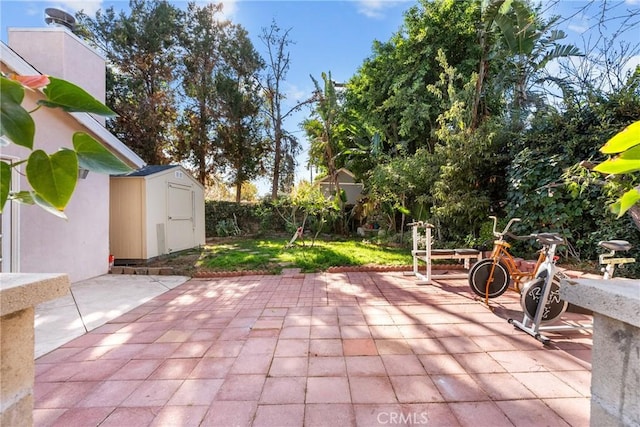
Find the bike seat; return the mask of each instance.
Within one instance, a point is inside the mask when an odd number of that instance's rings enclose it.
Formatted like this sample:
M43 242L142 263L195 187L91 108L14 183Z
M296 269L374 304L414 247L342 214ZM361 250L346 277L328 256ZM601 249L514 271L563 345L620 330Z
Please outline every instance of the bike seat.
M564 244L564 238L560 235L556 233L540 233L535 235L535 236L540 243L547 245L554 245Z
M607 241L601 241L597 244L600 246L613 251L627 251L631 249L632 245L628 241L622 240L611 240Z

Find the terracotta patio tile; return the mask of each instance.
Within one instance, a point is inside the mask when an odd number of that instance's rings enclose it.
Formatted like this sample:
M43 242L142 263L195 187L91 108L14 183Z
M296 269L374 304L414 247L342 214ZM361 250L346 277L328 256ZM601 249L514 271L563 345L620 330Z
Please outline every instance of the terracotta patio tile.
M288 326L281 329L279 336L280 339L310 339L310 326Z
M254 355L273 354L277 344L278 340L275 338L263 338L250 338L245 341L245 343L240 352L240 356L249 355Z
M342 340L338 339L311 339L309 346L309 356L343 356L343 349Z
M446 354L446 351L440 342L435 338L417 338L415 339L406 339L407 344L411 349L413 353L417 355L430 354Z
M83 347L60 347L46 354L41 356L35 361L36 365L39 365L55 363L60 363L66 361L73 356L85 350Z
M338 322L340 326L352 326L367 325L365 317L361 314L354 315L338 315Z
M257 402L251 401L214 401L211 404L207 413L202 421L201 426L222 427L236 426L237 427L250 427L255 413L257 409Z
M553 372L553 375L557 377L564 382L569 385L577 391L584 397L591 397L591 370L587 371L559 371Z
M239 354L244 344L244 341L217 341L211 346L205 354L204 357L219 357L223 358L228 357L237 357Z
M152 343L147 345L143 350L138 353L136 357L139 359L157 359L170 357L179 347L181 343L170 342L172 343Z
M487 353L509 372L541 372L548 371L544 365L538 360L530 356L531 352L518 350L516 351L503 351L489 352Z
M306 339L282 339L278 340L274 355L276 357L306 357L309 353L309 345L310 341Z
M118 359L114 360L97 360L81 362L78 363L79 370L68 379L72 381L98 381L106 379L126 364L126 360L121 360Z
M154 419L150 425L154 427L178 426L183 427L199 427L203 418L209 409L208 404L201 406L164 406Z
M378 354L374 339L350 339L348 340L343 340L343 351L345 356L355 356L374 355Z
M161 336L155 341L159 343L176 342L184 342L193 334L194 330L168 330Z
M311 323L311 315L289 315L284 318L283 326L284 328L291 327L310 327Z
M345 358L347 370L349 376L383 376L387 375L384 365L380 356L349 356Z
M582 397L579 392L551 373L547 372L536 372L534 373L511 373L514 377L529 389L539 398L550 398L573 397Z
M147 378L162 364L164 359L147 359L141 360L137 359L135 360L131 360L121 368L108 378L111 380L131 380L140 379L142 380Z
M221 333L218 338L218 340L228 340L232 341L244 339L248 337L251 330L249 327L226 327Z
M351 404L327 403L329 404L307 404L305 407L305 412L304 427L326 427L330 426L351 427L355 427L355 414Z
M274 357L272 361L269 373L269 377L299 377L308 375L307 374L308 357Z
M412 354L382 354L381 357L386 370L389 375L425 375L425 370L418 357Z
M169 379L186 379L199 361L196 359L166 359L148 378L154 380Z
M396 394L398 401L404 403L435 402L445 401L428 375L416 375L414 376L389 376Z
M516 348L508 339L502 336L496 335L489 335L485 336L474 336L470 337L472 341L478 345L482 350L486 352L495 351L506 351L515 350Z
M371 332L366 324L360 324L358 325L352 325L340 326L340 334L343 339L366 338L371 338Z
M62 414L50 423L45 422L38 413L39 409L34 411L34 426L45 426L43 425L62 427L79 427L95 425L100 425L105 418L116 408L112 407L93 407L91 408L72 408L67 410Z
M286 405L259 405L252 426L255 427L276 427L301 426L304 421L304 404L288 404Z
M120 406L123 407L156 407L165 405L167 402L184 381L172 379L170 380L148 380L141 383L139 387L134 390L123 402Z
M457 360L467 373L488 373L505 372L505 369L491 357L485 353L458 353L453 355L456 360Z
M407 339L418 339L433 338L431 330L429 326L420 324L410 325L402 325L396 326L400 332L401 336Z
M147 345L142 343L137 343L133 344L125 344L114 346L108 347L109 350L100 357L100 359L117 359L130 360L136 358L139 353L145 349Z
M306 399L306 403L351 403L351 397L347 377L307 377Z
M145 427L150 425L153 421L157 413L161 411L161 407L118 407L99 425L102 427L104 426L109 427L121 427L126 425L140 427Z
M284 404L305 403L305 395L306 377L274 377L266 379L259 402L261 404Z
M67 361L71 362L75 362L92 361L100 358L104 358L105 354L106 354L116 349L122 348L127 344L121 344L117 345L107 345L94 347L90 347L86 348L74 355L68 358ZM125 351L122 357L108 357L111 359L122 358L131 359L132 355ZM132 344L132 346L138 346L137 350L139 351L145 345L137 344ZM135 351L131 353L135 355Z
M486 425L498 427L500 426L509 427L513 425L508 418L494 402L454 402L448 405L455 415L462 426L476 427L480 422Z
M76 404L77 407L113 407L117 406L121 403L136 389L141 385L142 381L138 380L129 381L125 380L110 380L102 383L83 399Z
M573 426L590 426L590 410L591 400L588 398L559 398L557 399L545 399L541 400L568 423Z
M57 387L49 392L40 400L34 401L34 408L70 408L86 397L91 391L93 389L99 385L99 382L63 382L57 383Z
M361 427L386 426L407 426L409 425L404 417L405 416L405 412L401 404L356 404L353 405L356 422L356 426Z
M265 375L228 375L221 387L216 396L216 400L250 401L258 401L265 381Z
M447 402L470 401L480 401L491 400L487 394L474 380L470 375L461 375L435 375L431 377L434 383L444 398Z
M480 352L484 351L470 338L465 336L461 336L457 337L443 337L437 338L442 344L445 349L451 354L462 353L467 353Z
M472 374L472 376L482 389L495 401L502 400L533 399L535 396L531 391L509 373L487 373L483 374Z
M188 406L209 405L214 399L216 394L224 381L223 379L188 379L183 382L175 393L168 402L167 405L172 406Z
M354 404L361 403L398 403L391 384L388 377L384 377L349 377L352 400Z
M269 370L272 358L272 354L250 354L246 355L242 354L237 357L230 370L230 373L235 374L266 374Z
M211 347L212 343L210 342L195 341L193 342L186 342L180 345L175 352L170 356L173 358L201 358L207 351Z
M496 404L507 416L516 427L523 427L543 425L558 427L569 426L561 417L552 410L541 400L534 399L530 400L498 401Z
M373 325L369 327L371 334L374 339L388 339L405 338L398 326L392 325Z
M412 425L425 425L431 427L454 427L460 425L447 403L420 403L418 404L406 404L402 406L404 414L411 416Z
M206 329L202 328L193 332L189 337L186 342L198 342L207 343L211 344L214 341L221 335L222 329L210 328Z
M326 357L310 357L308 360L308 376L312 377L317 376L323 376L327 377L332 376L346 376L347 374L344 357L338 356L328 356Z
M336 325L312 325L310 331L310 339L324 339L341 338L340 327Z
M386 354L387 355L391 354L406 355L413 354L412 350L408 343L404 339L400 338L394 339L375 339L376 346L380 355Z

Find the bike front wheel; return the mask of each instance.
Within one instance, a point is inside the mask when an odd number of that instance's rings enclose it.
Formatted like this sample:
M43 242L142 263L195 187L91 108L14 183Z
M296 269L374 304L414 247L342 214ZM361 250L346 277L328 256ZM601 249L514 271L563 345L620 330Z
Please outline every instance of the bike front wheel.
M526 316L533 320L535 317L544 289L546 274L528 282L524 285L520 300L521 306ZM558 320L567 309L568 303L560 298L560 278L555 274L552 280L551 287L541 320L541 324L553 323Z
M501 261L494 263L494 259L483 259L473 266L469 273L469 285L474 293L481 297L495 298L502 295L508 288L511 279L507 266ZM493 277L490 276L493 269Z

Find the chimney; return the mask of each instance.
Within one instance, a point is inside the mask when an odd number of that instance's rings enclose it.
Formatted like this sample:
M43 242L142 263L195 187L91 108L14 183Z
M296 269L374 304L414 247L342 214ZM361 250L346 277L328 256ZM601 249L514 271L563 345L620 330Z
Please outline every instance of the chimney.
M59 9L47 8L45 12L45 21L49 26L41 28L8 28L8 46L41 73L67 80L81 87L101 102L105 103L106 93L106 62L104 58L71 31L75 26L75 20L73 16ZM104 117L93 116L99 121L104 125Z

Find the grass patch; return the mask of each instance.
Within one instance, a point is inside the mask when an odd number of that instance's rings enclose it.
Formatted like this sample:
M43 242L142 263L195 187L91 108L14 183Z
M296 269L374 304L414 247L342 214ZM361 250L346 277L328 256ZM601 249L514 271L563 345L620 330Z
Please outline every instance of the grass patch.
M299 244L291 248L284 248L289 239L281 238L241 239L208 245L196 250L192 250L170 256L160 261L163 265L173 267L176 274L192 275L198 271L242 271L261 270L276 274L280 273L283 268L299 268L304 272L319 272L337 266L386 265L410 265L412 261L410 250L405 248L395 248L380 246L360 240L316 241L312 248L308 242L305 246Z

